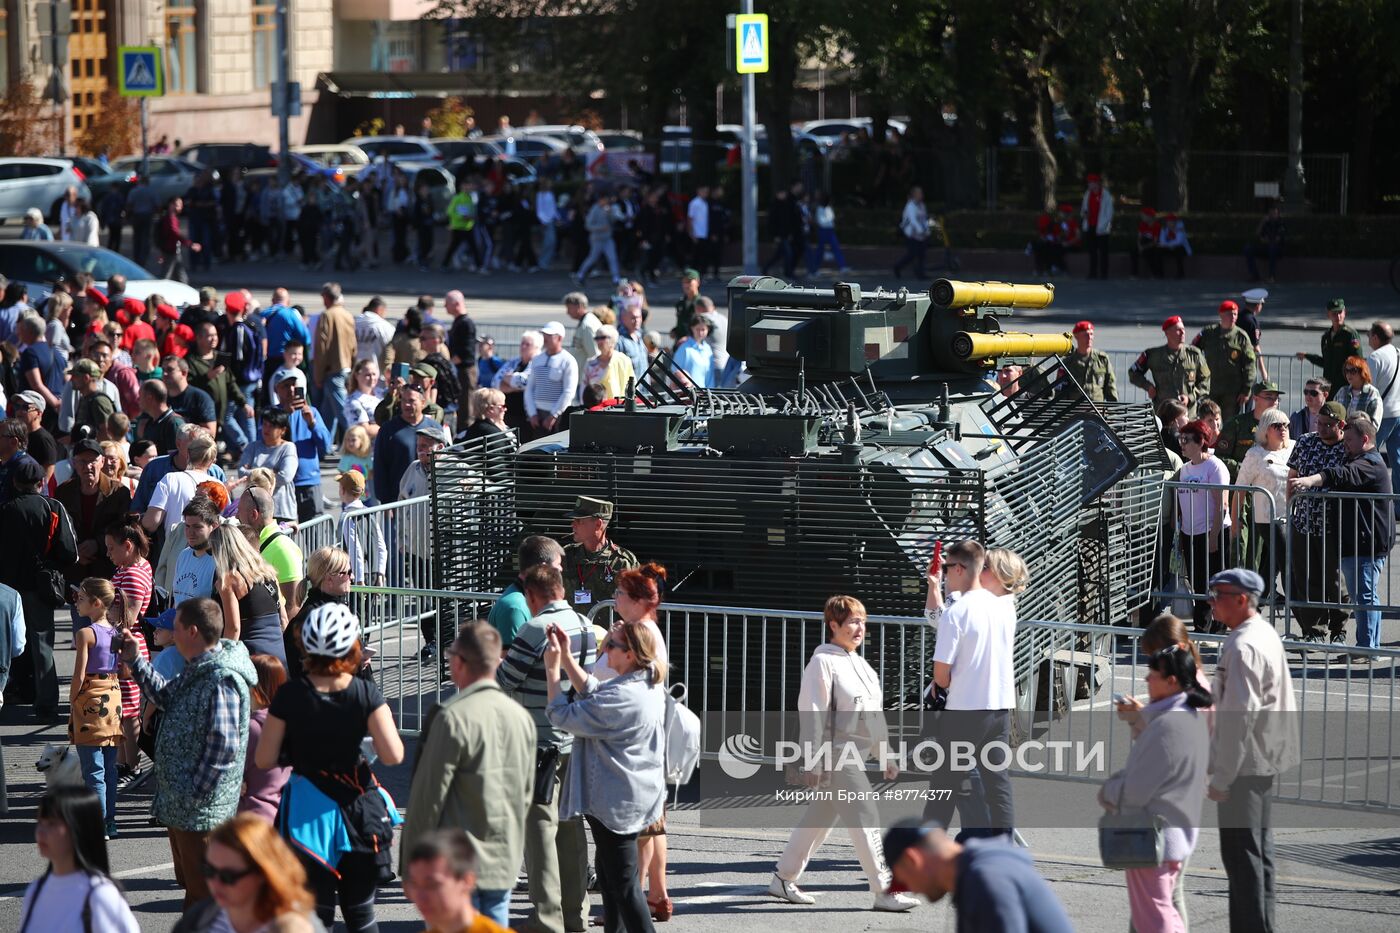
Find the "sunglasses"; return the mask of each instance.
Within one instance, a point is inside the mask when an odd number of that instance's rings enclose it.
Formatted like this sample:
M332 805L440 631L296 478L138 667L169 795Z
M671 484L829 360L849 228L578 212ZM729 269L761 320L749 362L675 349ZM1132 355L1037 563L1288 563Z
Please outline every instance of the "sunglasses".
M604 641L603 648L606 651L615 649L624 651L628 650L625 645L616 641L611 638L608 638Z
M1348 374L1359 373L1362 371L1356 367L1344 367L1344 373Z
M255 873L255 869L250 868L240 871L224 868L217 868L205 860L201 862L201 873L207 880L217 880L221 885L230 886L236 884L244 878Z
M1315 389L1304 389L1304 395L1310 397L1317 397L1322 395L1322 391Z

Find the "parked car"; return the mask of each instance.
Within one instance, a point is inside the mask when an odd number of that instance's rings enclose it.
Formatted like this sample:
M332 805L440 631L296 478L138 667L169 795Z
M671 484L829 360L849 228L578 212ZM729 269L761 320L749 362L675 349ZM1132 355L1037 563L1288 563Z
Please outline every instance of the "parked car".
M292 147L291 152L327 168L338 168L346 176L356 174L371 162L367 153L357 145L338 144L340 145L305 145Z
M410 162L444 162L443 155L428 138L418 136L365 136L353 137L342 141L342 145L358 146L374 162L381 155L385 155L391 163Z
M513 146L515 156L525 161L537 169L548 159L559 157L568 146L562 140L545 135L531 137L517 136L508 140L500 136L491 136L484 139L500 146L508 154Z
M84 179L68 160L60 159L6 157L0 159L0 220L22 217L29 208L36 207L44 211L49 223L57 223L60 204L70 186L77 189L80 197L91 200L92 194Z
M603 144L607 152L642 152L647 148L640 134L635 131L627 130L604 130L597 134L599 139Z
M174 197L183 197L203 171L203 167L174 156L150 156L149 161L150 185L158 200L163 203ZM142 156L128 156L113 161L111 172L87 179L94 201L98 201L113 187L128 189L134 185L142 163Z
M578 125L537 125L513 129L513 134L517 141L542 137L559 140L571 148L586 163L604 150L604 146L598 135L593 131Z
M853 134L860 130L870 131L873 124L871 117L858 118L815 120L802 124L801 131L814 137L819 141L824 151L828 152L840 143L844 134ZM886 121L887 130L897 131L902 137L907 131L907 123L903 120L890 118Z
M57 281L70 279L79 272L91 273L98 286L104 288L111 275L120 274L127 277L126 296L142 300L152 294L159 294L177 308L199 303L199 293L189 286L172 280L153 278L148 270L129 259L108 249L70 242L0 240L0 273L10 280L27 284L32 304L46 299Z
M538 173L529 163L518 157L501 155L495 157L502 161L507 177L518 187L532 187L538 183ZM447 169L454 178L461 178L463 174L485 174L491 157L479 157L461 156L448 163Z
M82 179L86 179L97 175L104 174L110 169L93 157L69 155L52 155L43 157L69 161Z
M436 137L429 140L442 155L445 162L450 162L465 156L481 158L504 154L503 150L499 143L483 138L458 138Z
M278 163L269 146L249 143L202 143L183 147L176 153L179 157L202 166L226 171L240 167L247 168L276 167Z

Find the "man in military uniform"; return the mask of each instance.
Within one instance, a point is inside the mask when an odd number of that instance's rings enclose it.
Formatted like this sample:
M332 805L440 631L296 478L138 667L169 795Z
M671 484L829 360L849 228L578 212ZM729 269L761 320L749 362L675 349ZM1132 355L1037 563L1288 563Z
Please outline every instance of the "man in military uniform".
M696 301L699 296L700 284L700 272L692 268L687 268L681 272L681 289L682 297L675 305L677 323L671 332L674 339L678 341L690 336L690 324L696 313Z
M1185 326L1180 316L1171 316L1162 325L1167 341L1165 345L1152 348L1142 353L1129 370L1129 382L1146 391L1155 406L1169 399L1176 399L1186 406L1188 418L1194 418L1197 402L1209 394L1211 374L1209 365L1200 350L1185 343Z
M618 546L608 539L607 527L613 517L614 507L610 501L589 497L579 496L574 509L565 515L572 521L573 543L564 548L562 573L565 583L566 597L575 611L586 616L599 601L610 599L615 589L615 579L622 571L638 566L639 562L631 552Z
M1259 381L1253 387L1253 406L1251 411L1243 412L1225 421L1215 446L1215 455L1223 461L1230 470L1232 478L1237 474L1239 465L1243 460L1247 452L1255 443L1255 433L1259 425L1261 416L1268 410L1279 406L1280 397L1282 393L1275 382Z
M1090 321L1081 321L1075 324L1072 331L1076 346L1073 352L1063 359L1064 370L1080 385L1091 400L1097 402L1117 402L1116 379L1110 359L1104 352L1093 349L1094 327Z
M1269 378L1261 347L1262 333L1258 318L1262 313L1264 304L1269 294L1267 290L1262 288L1255 288L1244 291L1241 296L1241 309L1236 325L1248 335L1255 351L1258 371L1258 379L1265 380Z
M1249 388L1256 380L1256 357L1251 337L1237 325L1239 310L1236 302L1227 300L1218 307L1219 323L1206 326L1192 342L1205 356L1211 372L1210 397L1220 406L1223 419L1227 420L1240 412L1249 398Z
M1331 326L1320 338L1320 354L1296 353L1297 359L1309 361L1323 369L1324 376L1334 388L1347 385L1344 374L1345 361L1350 357L1362 356L1360 335L1356 330L1346 325L1346 308L1343 298L1333 298L1326 303Z

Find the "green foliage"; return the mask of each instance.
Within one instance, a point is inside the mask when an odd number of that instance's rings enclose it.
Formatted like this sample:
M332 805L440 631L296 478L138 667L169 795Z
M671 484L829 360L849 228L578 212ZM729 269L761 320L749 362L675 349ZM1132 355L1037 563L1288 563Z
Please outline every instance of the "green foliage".
M468 120L474 117L474 110L461 98L454 98L445 99L442 104L429 110L426 115L430 123L433 137L464 138L467 134Z

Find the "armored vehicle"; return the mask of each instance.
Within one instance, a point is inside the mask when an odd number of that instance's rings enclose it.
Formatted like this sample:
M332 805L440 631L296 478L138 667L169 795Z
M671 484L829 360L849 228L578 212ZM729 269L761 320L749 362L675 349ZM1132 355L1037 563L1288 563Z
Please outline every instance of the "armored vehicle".
M1034 583L1017 601L1020 618L1119 623L1145 601L1151 584L1165 456L1148 406L1091 402L1058 363L1073 346L1068 335L1012 333L1001 322L1017 310L1048 307L1054 286L938 281L927 291L795 287L775 278L743 276L728 283L728 352L745 362L748 379L733 391L702 388L661 353L621 403L570 415L566 431L524 445L509 468L481 468L473 452L454 447L435 465L435 526L445 586L469 591L499 585L511 576L508 547L522 534L546 533L568 541L569 523L563 516L579 494L607 498L617 506L610 537L639 556L666 565L672 584L666 602L750 610L757 618L794 610L819 610L834 592L858 595L873 615L921 617L927 565L935 542L972 538L1018 551L1030 566ZM711 667L724 650L758 650L775 636L733 633L730 647L703 659ZM489 495L467 510L460 489L490 472ZM990 380L1000 364L1023 366L1018 378L999 386ZM902 657L909 645L876 645L874 634L867 650ZM462 516L481 512L501 517L489 528Z

